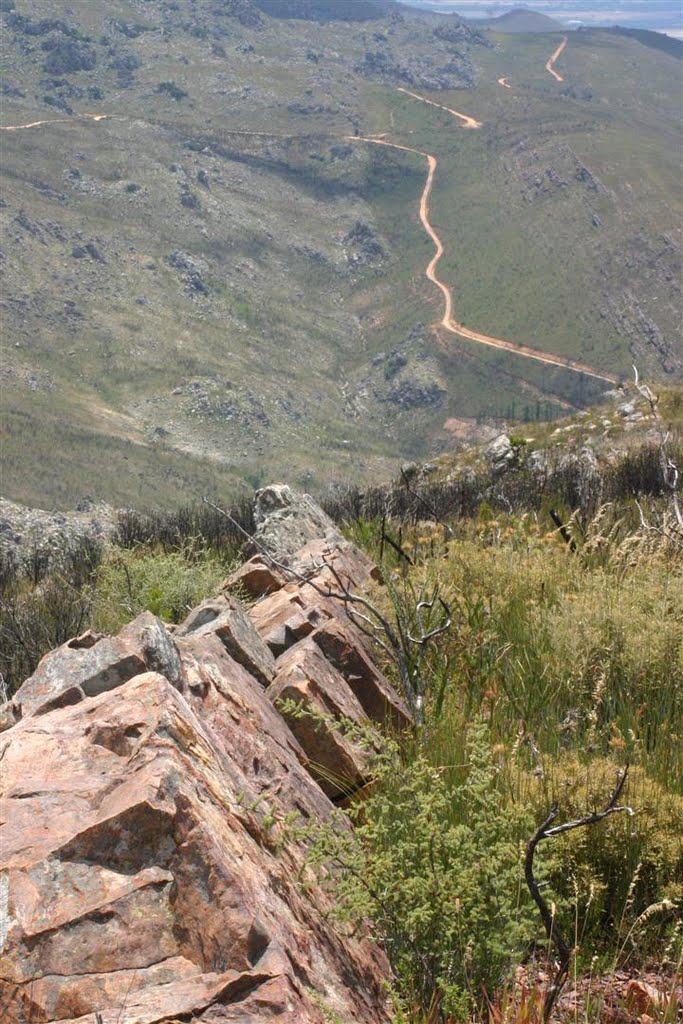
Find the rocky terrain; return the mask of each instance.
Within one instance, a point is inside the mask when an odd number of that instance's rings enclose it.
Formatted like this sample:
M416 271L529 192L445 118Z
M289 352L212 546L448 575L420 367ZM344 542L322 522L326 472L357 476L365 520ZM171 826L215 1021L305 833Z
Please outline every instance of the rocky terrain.
M179 627L169 628L146 612L113 638L86 632L48 655L2 711L2 786L0 947L0 1002L5 1020L21 1024L60 1021L71 1024L159 1024L163 1021L262 1021L320 1024L329 1019L379 1024L388 1019L382 983L389 975L384 957L368 936L350 933L328 921L327 895L307 885L306 841L294 827L325 820L335 805L367 782L366 754L333 725L332 715L358 723L391 723L400 730L410 724L405 708L371 658L365 639L345 616L343 602L323 595L340 580L359 589L374 571L369 559L341 537L319 508L280 485L260 492L256 512L260 551L275 556L280 569L261 552L225 581L224 592L195 609ZM294 703L308 714L293 714Z
M203 4L119 1L76 6L68 15L47 1L4 4L1 64L3 158L0 218L5 334L2 367L5 495L28 504L69 508L86 492L96 466L103 499L117 505L175 505L215 486L259 485L276 474L285 452L294 479L310 487L351 472L367 482L389 473L405 458L423 458L448 446L447 421L490 418L496 425L512 403L541 401L548 414L592 400L597 390L583 379L438 336L439 296L423 275L433 249L416 215L425 172L417 157L355 142L360 135L382 134L439 157L432 216L446 247L442 272L455 291L458 317L479 329L574 357L613 373L629 373L634 358L644 372L675 378L680 374L678 273L681 241L670 214L676 200L678 99L672 87L674 59L628 38L596 34L573 40L565 82L553 84L544 69L550 37L484 34L457 19L380 4L363 5L363 20L330 20L329 4L281 4L276 12L247 0ZM482 132L460 133L444 114L396 91L398 86L436 95L482 120ZM509 75L512 92L496 83Z

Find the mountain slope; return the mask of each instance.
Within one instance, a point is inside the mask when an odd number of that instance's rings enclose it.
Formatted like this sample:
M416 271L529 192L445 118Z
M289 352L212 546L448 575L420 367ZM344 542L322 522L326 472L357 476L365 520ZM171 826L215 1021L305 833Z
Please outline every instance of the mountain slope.
M621 38L574 40L560 62L566 81L557 86L543 69L555 40L495 35L486 40L454 18L406 12L372 22L326 24L269 17L247 0L205 4L92 0L64 18L55 4L18 2L5 16L2 63L3 126L42 125L2 132L3 164L3 488L9 497L38 504L69 505L91 490L117 504L174 504L206 491L257 483L282 471L307 486L346 474L365 481L447 444L451 424L528 409L530 416L590 400L601 388L578 375L439 335L442 296L424 276L434 248L417 215L427 171L425 157L361 142L376 133L439 158L430 211L446 249L438 273L453 288L457 318L471 328L573 358L610 373L627 373L634 358L648 374L679 374L677 271L678 245L671 209L677 203L677 102L673 59ZM464 133L453 116L396 90L398 86L477 116L484 128ZM496 83L508 74L510 90Z
M495 18L485 19L476 22L477 26L493 31L504 33L544 33L562 31L562 24L546 14L519 8L509 11Z

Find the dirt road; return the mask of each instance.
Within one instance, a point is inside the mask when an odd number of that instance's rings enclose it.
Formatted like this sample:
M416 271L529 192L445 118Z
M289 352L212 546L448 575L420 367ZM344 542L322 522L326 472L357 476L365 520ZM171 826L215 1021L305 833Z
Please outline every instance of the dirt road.
M409 96L420 101L435 107L445 110L462 122L462 127L474 129L482 128L482 123L470 116L457 111L413 92L402 87L398 87L397 91L404 93Z
M578 372L598 379L615 383L617 378L611 375L601 373L582 363L516 342L494 337L467 327L455 319L452 289L439 278L436 271L444 252L443 243L429 220L429 202L433 187L438 161L435 155L419 149L386 140L385 134L374 136L348 136L348 141L356 143L360 142L383 146L417 155L427 160L428 174L420 199L419 214L422 225L435 247L435 251L425 270L425 275L442 293L444 300L444 311L440 326L450 333L477 343L509 352L550 365ZM460 112L399 86L399 91L419 101L446 111L457 119L461 127L469 129L480 129L483 123L468 115ZM22 125L0 126L1 131L16 131L45 125L72 121L72 118L35 121ZM82 114L80 118L98 121L117 116L104 114ZM555 77L560 77L549 67L565 48L567 37L546 65ZM269 133L239 131L235 134L261 136ZM499 84L507 85L501 78Z
M69 123L79 119L87 119L97 122L111 117L113 115L101 114L82 114L75 117L40 120L20 125L0 126L0 131L16 131L28 129L46 125L61 123Z
M563 76L556 71L554 65L564 51L568 44L568 38L565 36L560 44L548 60L545 66L546 70L559 82L565 81L564 80Z
M425 275L441 292L444 298L444 311L440 326L450 333L482 345L502 350L549 365L581 373L594 378L616 384L617 377L597 371L583 363L510 340L494 337L467 327L455 319L452 289L437 276L437 267L444 253L444 245L429 219L429 204L438 163L437 157L431 153L389 141L382 137L360 137L350 136L348 141L369 143L415 154L426 159L428 168L427 178L420 198L419 215L424 229L434 244L435 252L425 270ZM468 122L467 127L482 127L480 122L402 88L401 91L417 99L447 110L461 120L465 118Z

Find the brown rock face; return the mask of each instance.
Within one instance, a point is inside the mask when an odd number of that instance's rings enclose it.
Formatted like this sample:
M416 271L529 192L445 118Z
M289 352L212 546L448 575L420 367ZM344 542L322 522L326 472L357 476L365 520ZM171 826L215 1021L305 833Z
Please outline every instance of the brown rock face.
M191 612L176 632L176 636L181 637L195 634L199 636L216 635L234 659L266 686L271 681L275 673L274 658L249 619L244 608L238 600L232 597L221 596L204 602Z
M288 581L284 573L272 565L261 555L257 554L229 576L223 583L223 588L230 592L242 593L254 599L258 599L279 589Z
M367 781L365 755L325 723L328 714L405 726L408 714L335 601L318 593L329 569L315 575L316 586L285 583L246 612L236 599L221 597L201 604L172 635L152 614L143 614L114 638L87 634L49 654L17 693L0 745L0 1018L14 1024L97 1024L155 1024L164 1022L318 1024L330 1019L369 1024L387 1022L384 956L370 940L351 936L330 924L328 897L314 886L302 888L295 879L306 876L306 842L282 830L284 816L295 815L301 823L325 820L335 799ZM325 549L326 541L294 554L298 565L322 554L359 586L373 566L350 545ZM273 622L295 604L307 626L291 629L277 661L268 640ZM310 717L284 716L272 699L289 696L321 714L322 729L312 729Z

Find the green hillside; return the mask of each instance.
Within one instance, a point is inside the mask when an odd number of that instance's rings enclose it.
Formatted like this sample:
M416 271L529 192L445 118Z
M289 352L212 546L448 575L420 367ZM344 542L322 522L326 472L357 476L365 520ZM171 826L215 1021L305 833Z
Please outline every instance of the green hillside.
M479 35L453 17L394 11L378 21L331 22L270 17L248 0L204 4L90 0L69 13L53 0L20 0L4 14L0 68L3 126L40 125L2 132L3 493L32 504L67 506L92 491L116 504L177 504L208 490L236 490L283 474L308 488L341 476L368 483L405 461L448 448L452 427L522 411L549 414L596 399L600 382L433 330L443 314L441 293L423 275L434 249L417 216L427 168L422 156L354 140L375 133L438 157L430 214L446 248L438 273L453 289L457 319L473 329L572 358L612 375L628 374L633 360L650 379L681 376L679 270L678 61L624 36L578 34L557 63L565 81L555 82L544 67L560 36ZM397 91L397 85L477 117L483 128L464 132L452 115Z

